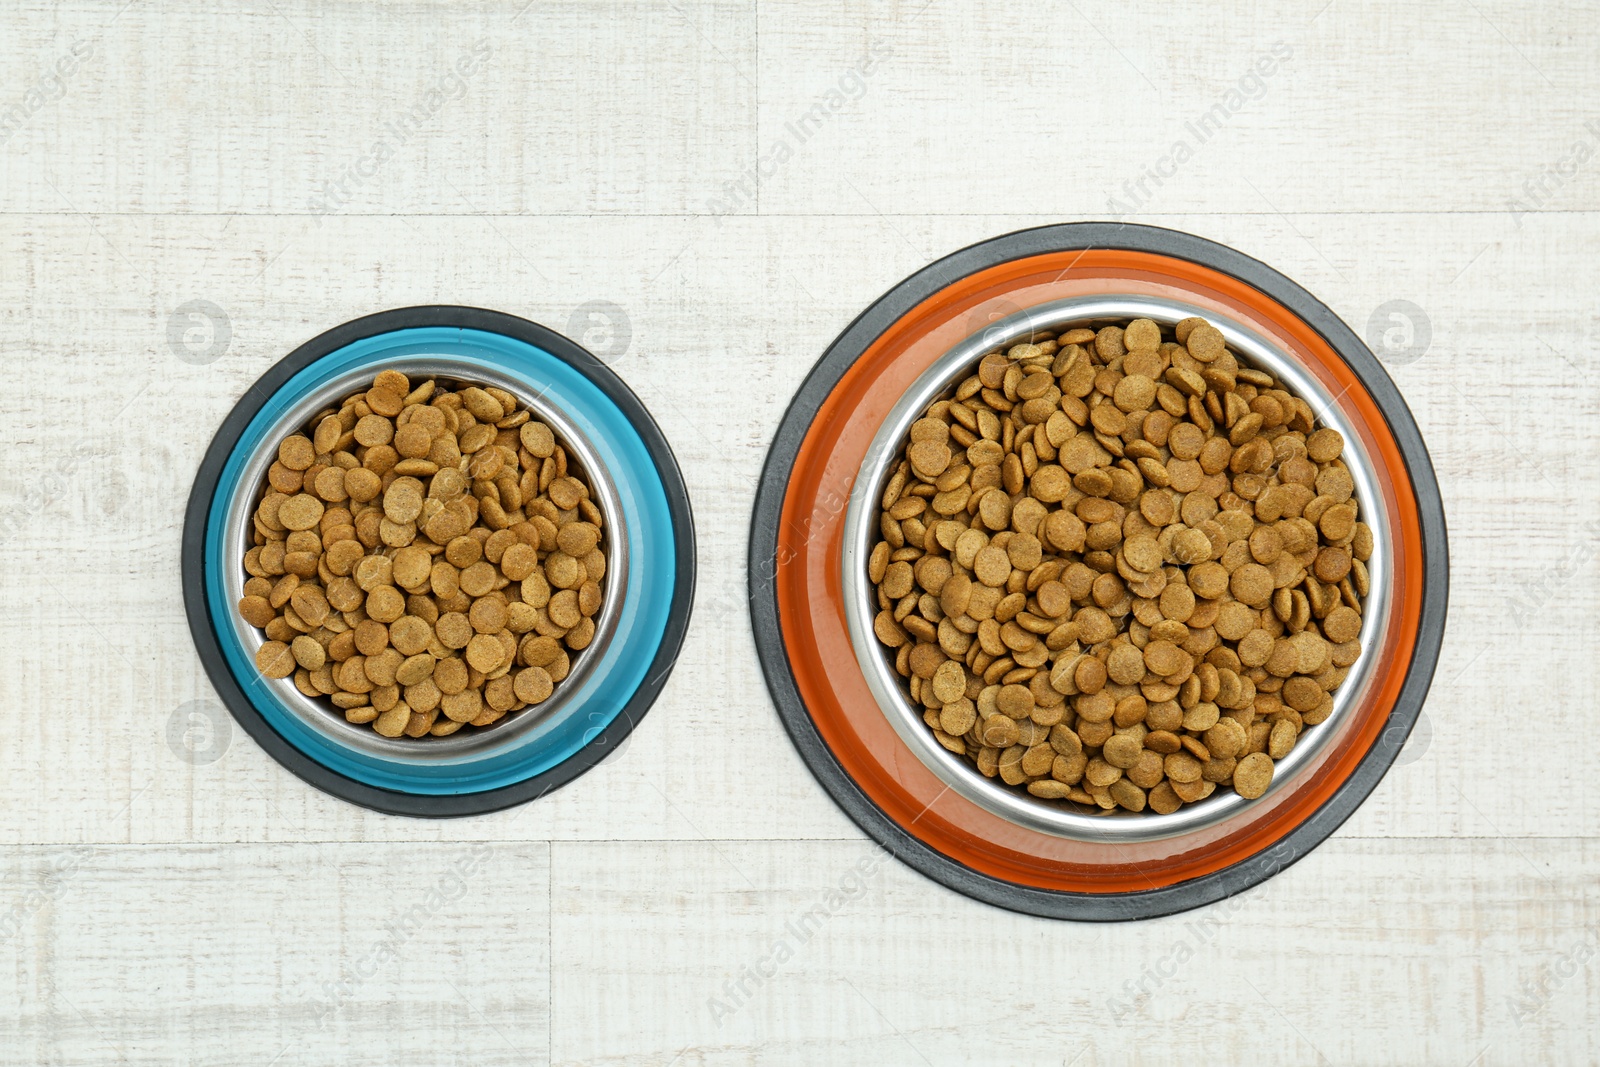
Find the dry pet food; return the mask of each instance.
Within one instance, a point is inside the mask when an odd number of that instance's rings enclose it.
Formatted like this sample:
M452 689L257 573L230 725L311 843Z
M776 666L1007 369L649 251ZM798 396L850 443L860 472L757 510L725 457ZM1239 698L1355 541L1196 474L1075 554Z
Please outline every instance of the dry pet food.
M365 389L313 417L306 430L281 440L254 516L254 543L242 562L248 577L238 609L245 621L265 632L255 665L268 678L292 677L299 690L386 737L443 737L468 726L483 727L548 698L571 671L572 656L590 645L605 591L605 520L586 482L554 435L508 392L490 387L445 388L432 379L413 386L404 373L386 369Z
M1327 719L1335 691L1358 656L1373 532L1360 520L1339 432L1317 426L1314 411L1267 373L1241 365L1212 324L1193 317L1167 329L1146 318L988 353L971 374L913 424L882 495L879 539L867 563L879 606L874 631L941 746L972 761L981 773L1038 797L1102 809L1172 813L1225 787L1259 798L1304 730Z

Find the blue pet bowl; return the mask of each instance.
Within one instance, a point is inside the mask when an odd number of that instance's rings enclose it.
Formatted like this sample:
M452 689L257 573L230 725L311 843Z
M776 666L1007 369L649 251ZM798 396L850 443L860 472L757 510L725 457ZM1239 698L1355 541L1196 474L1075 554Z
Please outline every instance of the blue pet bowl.
M694 535L687 492L670 448L646 409L615 373L575 342L526 320L480 308L428 306L377 313L330 330L296 349L254 384L222 424L204 458L191 493L184 530L183 575L186 608L197 649L219 695L243 728L271 755L300 778L342 799L388 813L438 817L478 814L522 803L565 784L612 753L654 702L680 651L692 604L695 569ZM250 516L278 440L391 366L413 377L496 384L514 393L552 426L593 486L608 523L609 560L596 636L550 701L508 716L491 727L467 729L445 738L384 738L300 693L288 679L266 680L253 665L261 634L237 615Z

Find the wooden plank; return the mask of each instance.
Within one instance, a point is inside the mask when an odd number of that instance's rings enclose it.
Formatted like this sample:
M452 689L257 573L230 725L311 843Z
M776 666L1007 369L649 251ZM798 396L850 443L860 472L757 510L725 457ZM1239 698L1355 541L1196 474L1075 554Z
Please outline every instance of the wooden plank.
M1191 913L1132 924L1072 924L1000 911L943 890L864 843L557 844L553 853L552 916L557 1063L802 1064L828 1062L903 1064L1056 1064L1170 1063L1193 1057L1238 1064L1587 1062L1598 1053L1587 1022L1600 1003L1592 959L1600 950L1595 901L1583 889L1600 859L1590 840L1334 840L1257 889Z
M9 1006L0 1017L0 1063L13 1064L327 1063L383 1064L418 1056L438 1063L470 1047L472 1062L513 1065L544 1061L549 1050L548 851L543 843L482 843L177 846L123 846L77 849L7 848L0 858L8 891L0 922L0 949L12 963L0 970L0 991Z
M334 216L350 212L475 214L481 212L676 213L699 201L703 174L734 169L753 144L754 12L749 4L543 3L503 0L469 11L426 4L326 8L313 2L253 3L222 13L127 11L82 1L66 5L32 4L12 19L28 29L5 45L9 107L82 40L90 52L60 90L45 83L46 102L23 121L0 153L0 211L197 212Z

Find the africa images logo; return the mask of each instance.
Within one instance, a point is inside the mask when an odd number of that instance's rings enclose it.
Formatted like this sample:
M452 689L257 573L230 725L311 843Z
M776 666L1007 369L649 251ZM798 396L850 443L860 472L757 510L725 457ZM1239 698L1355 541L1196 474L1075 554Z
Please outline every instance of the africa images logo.
M68 80L78 72L82 63L93 55L92 41L79 40L72 43L67 54L63 55L37 79L36 83L23 92L21 99L0 110L0 144L4 144L36 114L52 101L61 99L67 95Z
M450 101L464 97L468 91L470 78L484 69L492 55L491 43L485 38L477 41L407 109L395 115L384 123L379 135L355 161L342 169L337 179L325 179L309 204L319 227L323 216L337 213L353 197L353 192L376 178L383 168L411 138L420 132Z
M849 104L866 96L869 77L881 68L885 59L893 54L893 47L886 41L874 39L861 61L850 67L801 114L784 123L783 134L738 177L724 182L721 198L714 196L706 201L707 212L719 217L730 214L754 202L761 182L772 177L813 137L837 114Z

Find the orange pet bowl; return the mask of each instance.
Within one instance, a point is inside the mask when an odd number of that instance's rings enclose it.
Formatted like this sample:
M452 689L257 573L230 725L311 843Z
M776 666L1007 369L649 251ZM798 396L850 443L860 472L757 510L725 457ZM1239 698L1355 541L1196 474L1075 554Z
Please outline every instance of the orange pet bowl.
M817 779L863 830L920 872L968 896L1030 914L1088 920L1141 918L1184 910L1239 892L1297 860L1331 833L1368 795L1403 745L1428 690L1445 628L1448 560L1443 505L1424 443L1404 402L1383 369L1348 327L1304 289L1266 266L1224 246L1172 230L1087 222L1021 231L972 246L934 263L896 286L848 327L817 362L784 417L764 469L752 521L749 572L753 625L768 686L792 740ZM1171 320L1197 313L1221 325L1235 350L1279 373L1344 433L1361 507L1378 540L1363 649L1328 721L1310 729L1267 795L1251 802L1226 791L1174 814L1061 815L1062 807L1008 791L900 724L860 626L861 509L875 494L909 404L966 374L983 350L1038 332L1134 315Z

